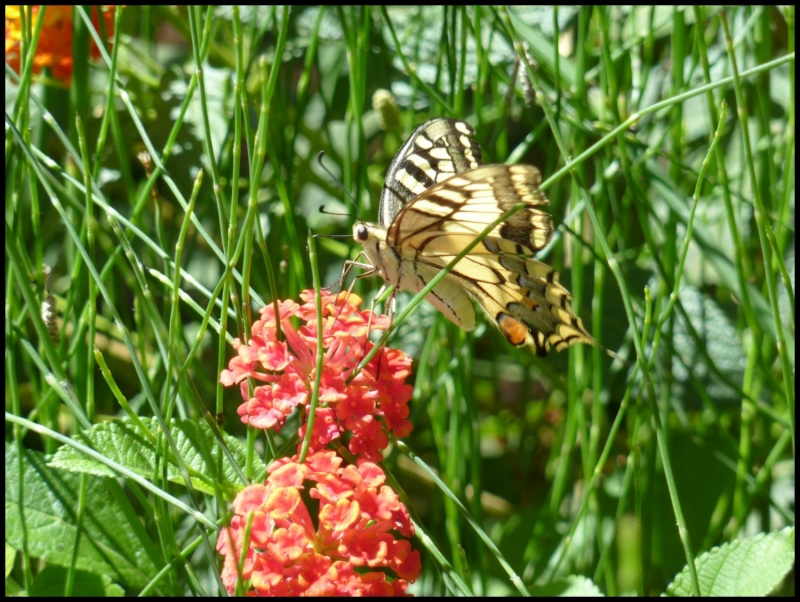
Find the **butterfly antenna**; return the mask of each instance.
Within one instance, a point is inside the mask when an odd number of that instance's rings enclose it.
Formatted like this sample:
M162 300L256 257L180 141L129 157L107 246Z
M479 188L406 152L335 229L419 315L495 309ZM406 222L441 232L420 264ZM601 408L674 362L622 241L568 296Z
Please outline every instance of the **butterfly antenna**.
M325 210L325 205L320 205L319 209L320 213L328 215L349 217L350 218L358 218L358 216L347 213L343 213L330 211ZM318 234L314 236L319 236L331 238L352 238L352 234L338 235L328 235Z
M317 156L317 161L320 166L337 185L342 190L353 206L355 211L354 215L326 212L324 210L324 205L320 207L320 212L332 215L339 215L353 217L359 221L363 221L357 204L352 196L339 179L324 165L322 160L324 155L324 151L320 151Z
M633 365L630 361L611 350L599 344L600 349L606 353L611 358L620 362L628 368L631 368Z

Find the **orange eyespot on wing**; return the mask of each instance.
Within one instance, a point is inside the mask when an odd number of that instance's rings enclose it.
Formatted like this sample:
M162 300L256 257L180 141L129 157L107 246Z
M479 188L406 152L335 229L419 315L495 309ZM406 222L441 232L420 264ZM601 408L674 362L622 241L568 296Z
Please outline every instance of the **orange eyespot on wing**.
M502 333L510 343L516 346L521 346L527 342L528 329L522 323L509 315L501 312L497 317L497 323Z

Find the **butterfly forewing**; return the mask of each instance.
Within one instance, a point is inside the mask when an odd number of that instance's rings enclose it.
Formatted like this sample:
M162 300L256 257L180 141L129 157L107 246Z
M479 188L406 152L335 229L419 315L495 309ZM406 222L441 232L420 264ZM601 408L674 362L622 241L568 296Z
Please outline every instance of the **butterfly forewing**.
M445 118L437 118L424 123L416 129L395 156L389 167L382 192L379 207L379 225L386 227L390 225L401 208L421 193L435 184L445 180L454 174L476 168L482 164L481 150L475 138L475 132L471 125L463 121Z
M454 249L461 250L486 228L489 224L520 203L529 205L495 228L472 253L490 253L503 252L519 254L532 254L542 249L552 236L552 222L550 216L537 207L548 204L547 199L539 189L541 177L536 167L521 165L487 165L453 176L421 193L396 216L387 233L387 243L394 247L407 246L432 253Z
M523 165L481 165L481 153L471 126L463 121L439 118L419 126L391 162L381 197L379 225L355 224L354 237L363 244L366 257L392 287L418 293L492 222L520 203L526 206L498 225L453 268L426 298L452 322L468 331L475 327L475 315L471 300L476 301L512 345L531 345L538 355L546 355L550 346L560 350L578 342L596 344L570 306L571 295L559 282L556 270L531 257L548 243L553 231L551 217L541 208L549 203L539 188L542 176L535 167Z

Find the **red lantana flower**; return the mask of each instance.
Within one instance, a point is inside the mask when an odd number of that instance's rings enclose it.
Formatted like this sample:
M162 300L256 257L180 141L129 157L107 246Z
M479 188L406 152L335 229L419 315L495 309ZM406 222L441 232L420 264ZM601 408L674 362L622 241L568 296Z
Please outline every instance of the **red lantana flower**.
M253 324L250 342L244 345L238 338L232 343L238 354L221 374L220 382L227 387L239 383L244 402L237 410L243 421L256 428L280 430L296 406L305 411L310 403L317 370L317 324L321 319L324 351L319 398L311 439L311 451L322 449L348 431L350 451L359 458L374 461L382 459L381 451L388 445L387 429L399 437L405 437L413 429L408 417L408 404L414 388L404 382L411 370L411 359L397 349L383 348L351 382L346 383L354 369L374 346L368 337L368 329L386 329L389 323L388 317L373 314L369 310L359 311L360 298L355 294L322 292L322 316L317 316L313 290L301 293L304 304L300 305L291 300L278 303L279 320L284 339L278 340L274 307L272 303L261 310L261 318ZM247 377L266 384L255 387L251 397ZM299 436L304 437L307 424L304 417ZM299 319L301 325L296 329L291 318Z
M69 84L73 71L73 6L62 6L46 5L44 19L34 56L33 73L39 74L46 66L52 70L53 77ZM18 74L20 70L20 44L22 36L19 6L5 6L5 60ZM114 36L114 5L100 7L100 14L104 20L105 32L110 40ZM40 7L34 4L29 13L32 30L36 23ZM100 27L97 7L92 7L91 14L94 27L98 31L102 31ZM100 52L92 39L90 43L90 56L94 59L100 58Z
M229 593L234 593L238 578L237 566L242 566L241 578L247 594L277 596L318 595L375 596L403 595L409 583L417 579L421 569L419 552L412 550L408 540L395 538L394 532L410 538L414 530L407 511L394 492L386 485L384 473L376 464L364 461L357 466L341 467L342 459L330 451L319 451L309 456L305 464L300 464L296 458L285 458L271 463L266 485L251 485L238 494L233 504L233 516L230 527L222 530L216 549L224 556L222 580ZM244 551L245 529L251 515L249 544ZM313 512L307 503L315 499L319 510ZM304 495L307 481L314 483Z

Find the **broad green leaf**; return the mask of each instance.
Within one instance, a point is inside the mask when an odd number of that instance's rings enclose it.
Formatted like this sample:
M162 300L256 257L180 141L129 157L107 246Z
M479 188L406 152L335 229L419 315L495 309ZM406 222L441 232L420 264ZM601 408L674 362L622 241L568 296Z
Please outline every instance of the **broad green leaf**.
M47 466L45 456L35 451L26 451L21 467L15 447L7 444L5 450L6 458L5 471L6 493L5 516L5 535L7 544L19 549L25 548L30 557L43 560L52 565L67 567L72 562L76 543L75 568L96 575L105 575L116 581L138 588L144 587L157 574L156 566L163 563L149 538L125 512L108 480L89 476L86 481L84 516L79 539L76 521L82 476ZM21 492L18 485L21 481L24 485Z
M171 432L181 456L191 474L193 487L204 493L215 494L214 477L218 474L217 461L223 457L222 483L215 483L231 496L243 486L237 474L225 455L218 453L218 444L206 423L194 421L173 421ZM118 420L99 424L75 438L112 460L149 479L154 478L156 451L153 439L145 435L129 420ZM70 446L61 446L49 466L106 477L117 476L111 468ZM240 440L226 435L224 440L239 467L246 464L246 448ZM183 484L184 479L175 460L168 462L168 477L171 482ZM143 423L156 436L159 428L155 420L144 418ZM254 473L264 472L264 465L257 459Z
M788 527L779 532L761 534L755 537L729 543L710 551L697 558L696 563L701 596L766 596L778 586L794 565L795 548L793 527ZM685 568L667 588L667 595L686 596L692 595L691 583L688 568Z

